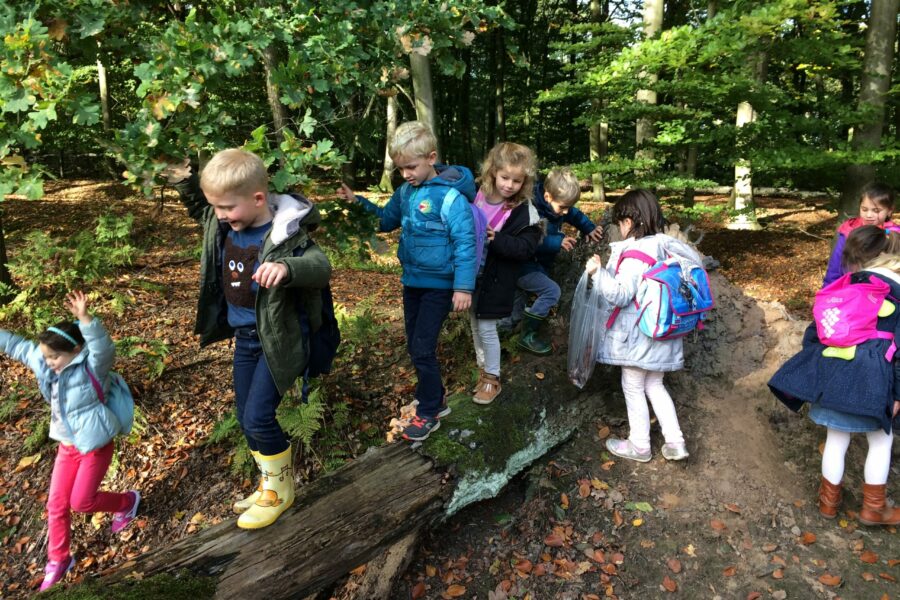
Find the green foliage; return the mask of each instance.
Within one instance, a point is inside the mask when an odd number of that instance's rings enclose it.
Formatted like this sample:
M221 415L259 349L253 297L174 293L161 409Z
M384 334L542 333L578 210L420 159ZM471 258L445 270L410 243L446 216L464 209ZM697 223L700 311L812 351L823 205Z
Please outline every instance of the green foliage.
M124 216L102 215L93 230L84 230L68 238L57 238L38 230L29 232L7 265L18 288L12 288L0 284L0 294L13 295L13 300L0 308L0 319L20 314L31 319L36 330L41 330L55 320L55 309L68 291L95 283L118 268L131 263L139 251L130 242L133 215Z
M371 298L367 298L357 304L352 313L339 304L335 305L335 310L342 336L342 340L338 357L351 356L360 363L360 368L365 368L370 362L369 350L376 346L382 334L386 331L387 327L382 315L375 309Z
M374 234L379 218L364 209L359 203L342 201L325 201L317 204L322 216L322 224L316 236L329 253L329 257L335 266L355 266L359 264L367 264L372 255L373 247L383 245Z
M159 378L162 374L166 365L165 361L170 351L168 344L159 339L149 339L137 336L129 336L116 341L117 356L128 358L140 357L144 362L145 366L143 371L149 381Z
M27 454L32 454L49 441L49 428L50 424L49 409L46 414L36 421L31 431L23 442L23 451Z
M308 402L304 403L300 401L299 381L293 390L286 397L279 406L277 414L283 430L291 437L300 441L309 452L311 448L313 438L322 427L326 408L324 401L324 393L321 386L316 386L309 395Z
M11 381L0 396L0 423L4 423L16 414L18 404L25 400L32 398L35 394L35 389L33 385L22 382L16 379Z

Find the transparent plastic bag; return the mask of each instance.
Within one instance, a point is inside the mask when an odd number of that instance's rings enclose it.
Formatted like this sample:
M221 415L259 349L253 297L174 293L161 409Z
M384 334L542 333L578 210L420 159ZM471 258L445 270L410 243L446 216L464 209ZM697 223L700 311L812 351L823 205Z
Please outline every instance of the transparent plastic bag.
M602 342L605 334L605 324L601 322L604 301L596 281L591 281L591 276L585 271L577 284L571 308L567 367L569 380L580 389L587 383L593 371L596 360L597 349Z

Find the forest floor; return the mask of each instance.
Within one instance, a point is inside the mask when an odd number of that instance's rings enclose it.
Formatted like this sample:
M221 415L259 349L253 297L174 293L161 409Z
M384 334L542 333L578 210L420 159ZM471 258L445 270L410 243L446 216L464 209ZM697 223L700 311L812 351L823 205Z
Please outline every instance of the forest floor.
M721 263L719 293L717 315L734 335L719 339L689 357L689 369L669 381L692 456L683 463L668 463L658 455L647 465L610 459L601 446L606 436L628 434L621 393L584 420L587 426L517 479L497 498L465 509L428 535L394 594L396 598L562 599L621 598L890 598L900 596L900 546L894 529L870 529L857 523L864 444L856 440L848 457L845 508L834 522L819 518L814 504L822 430L778 405L764 387L769 374L796 348L827 258L836 216L821 202L766 198L759 201L764 232L734 232L708 217L698 223L705 236L698 247ZM175 201L160 204L137 198L119 185L83 181L53 183L42 201L7 200L2 207L10 256L25 245L25 234L36 228L63 239L92 226L103 211L135 213L134 238L144 251L135 262L97 290L96 309L117 341L131 336L133 353L116 364L132 385L146 423L140 433L120 443L120 457L106 481L109 489L139 488L146 499L136 523L118 537L108 533L109 517L73 516L73 551L78 561L69 583L228 518L230 502L252 488L251 478L231 472L237 457L229 444L208 442L230 410L230 347L223 343L199 350L192 329L196 300L199 230ZM334 373L323 380L330 407L341 406L352 415L297 452L297 480L302 484L384 438L388 422L414 390L413 374L405 354L397 274L347 267L337 268L332 286L335 299L355 318ZM44 504L55 448L32 437L46 410L27 370L4 358L0 361L0 598L31 595L40 581L46 548ZM464 337L439 349L453 392L470 386L471 358ZM353 578L332 590L333 597L352 598ZM4 327L25 329L27 315L0 323ZM113 309L112 295L127 303L121 313ZM596 216L604 207L586 203L582 208ZM898 495L896 465L888 489ZM464 322L455 316L449 326L458 330Z

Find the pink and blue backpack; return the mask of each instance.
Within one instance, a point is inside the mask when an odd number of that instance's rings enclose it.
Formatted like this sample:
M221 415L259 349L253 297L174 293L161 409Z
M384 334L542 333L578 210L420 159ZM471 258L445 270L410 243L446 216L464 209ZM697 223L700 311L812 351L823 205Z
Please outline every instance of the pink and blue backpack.
M681 337L696 329L701 330L710 310L714 307L714 301L707 273L700 265L673 255L659 261L639 250L627 250L619 257L616 272L625 258L635 258L649 265L649 269L644 273L635 298L635 305L638 310L638 325L641 332L655 340L666 340ZM611 326L620 311L616 307L607 323L607 329Z
M876 326L879 316L887 316L897 310L893 303L885 300L895 300L890 296L891 286L875 276L869 276L866 281L852 282L853 274L848 273L821 289L816 295L813 306L813 314L819 340L827 346L851 351L842 353L825 351L824 355L841 358L852 359L855 352L851 350L859 344L871 339L886 339L892 342L885 356L886 360L891 361L896 350L892 332L878 330Z

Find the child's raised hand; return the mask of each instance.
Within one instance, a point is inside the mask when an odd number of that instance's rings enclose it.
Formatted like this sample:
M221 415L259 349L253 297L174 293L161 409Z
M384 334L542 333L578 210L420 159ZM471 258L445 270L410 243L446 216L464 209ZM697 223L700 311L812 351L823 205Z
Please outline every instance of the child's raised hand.
M88 302L86 295L81 290L74 290L66 295L65 306L78 320L85 324L90 323L91 318L87 310Z
M588 261L586 265L586 271L589 275L593 275L596 271L602 267L602 260L599 255L594 254Z
M598 225L595 229L585 236L589 242L596 243L602 240L603 234L603 228Z
M288 270L286 265L282 263L264 262L259 267L253 275L252 278L260 287L269 288L276 286L283 281L288 274Z
M337 191L338 195L349 202L356 202L356 197L353 191L347 185L342 183L340 188Z
M565 236L561 242L561 246L564 250L568 251L572 251L575 247L577 241L574 237Z

